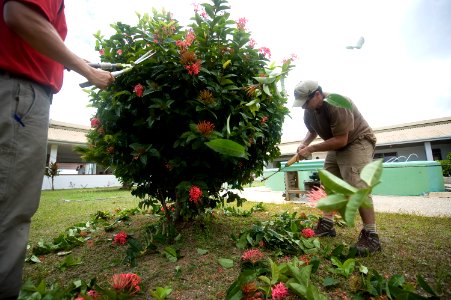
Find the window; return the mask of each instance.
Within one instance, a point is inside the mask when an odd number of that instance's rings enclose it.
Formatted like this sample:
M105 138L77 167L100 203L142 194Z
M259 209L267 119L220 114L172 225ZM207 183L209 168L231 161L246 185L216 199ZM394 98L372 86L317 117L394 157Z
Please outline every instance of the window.
M436 160L442 160L441 150L439 149L432 149L432 154L434 162Z
M373 158L376 159L383 159L383 162L392 161L396 158L398 157L397 152L388 152L384 153L375 153Z

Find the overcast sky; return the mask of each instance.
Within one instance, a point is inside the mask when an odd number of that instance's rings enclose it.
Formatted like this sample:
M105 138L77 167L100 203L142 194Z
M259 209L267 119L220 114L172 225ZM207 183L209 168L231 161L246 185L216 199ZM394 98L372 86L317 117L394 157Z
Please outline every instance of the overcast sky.
M402 1L384 0L373 1L355 0L280 0L274 1L230 0L232 19L236 20L241 17L248 19L247 27L258 46L271 48L272 60L279 62L293 53L297 55L296 67L286 80L286 87L289 98L287 105L291 111L284 124L283 141L302 140L306 132L302 117L304 111L300 108L291 108L294 86L298 81L308 79L317 80L325 91L339 93L350 97L373 128L451 116L451 0L406 0ZM69 31L66 41L68 47L82 57L94 62L100 61L98 54L94 49L93 33L99 30L106 36L112 33L109 24L119 21L133 25L138 21L135 12L150 13L152 8L170 10L181 25L188 25L193 14L193 0L130 0L126 1L110 0L66 0L66 15ZM96 112L91 108L87 108L90 99L77 85L85 79L73 72L66 72L63 88L55 97L51 109L51 119L71 123L89 125L89 119ZM356 43L361 35L366 39L362 48L350 50L345 47Z

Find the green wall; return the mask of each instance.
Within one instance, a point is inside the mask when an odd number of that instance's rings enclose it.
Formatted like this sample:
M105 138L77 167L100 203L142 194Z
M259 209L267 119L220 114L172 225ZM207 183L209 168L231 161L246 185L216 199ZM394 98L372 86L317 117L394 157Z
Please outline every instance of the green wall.
M387 195L414 196L426 194L430 192L441 192L445 190L441 166L438 162L432 161L412 161L410 162L402 162L384 163L383 166L384 167L381 178L381 183L374 188L373 195ZM323 168L324 160L309 160L298 162L286 168L272 176L265 181L265 186L274 191L285 191L284 172L289 171L294 171L298 172L299 186L300 190L304 190L304 180L310 180L309 176L315 171ZM268 169L263 172L265 177L275 173L278 169ZM282 163L282 169L286 164Z

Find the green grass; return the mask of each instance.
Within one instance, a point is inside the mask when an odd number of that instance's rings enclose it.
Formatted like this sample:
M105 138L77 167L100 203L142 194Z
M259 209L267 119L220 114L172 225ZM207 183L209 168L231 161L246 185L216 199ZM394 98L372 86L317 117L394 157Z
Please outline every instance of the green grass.
M132 268L122 263L125 253L125 248L111 246L111 237L121 229L137 237L141 234L144 225L156 220L149 214L139 214L118 225L113 232L98 231L92 236L93 246L85 245L72 249L72 255L83 260L81 265L61 271L57 267L65 258L52 253L41 257L43 263L37 264L26 263L23 277L35 280L45 278L47 282L56 282L65 287L77 279L87 280L96 277L99 284L106 286L112 274L134 272L143 278L143 298L136 299L149 299L149 290L170 285L173 291L168 299L224 299L226 290L239 274L239 263L230 269L223 269L217 262L217 258L228 258L238 262L243 252L234 246L231 234L237 235L240 231L248 228L258 221L269 220L274 214L286 211L310 214L320 214L318 210L295 204L264 204L266 211L253 213L250 217L230 217L219 214L205 226L196 222L186 224L180 229L181 238L173 247L179 249L182 256L177 262L170 262L158 251L138 258L136 267ZM357 263L376 270L381 274L388 276L399 274L404 276L408 282L415 284L415 276L420 273L431 286L441 293L443 299L451 299L451 218L425 217L413 215L377 213L378 229L383 248L382 252L366 258L357 258ZM42 193L41 205L32 222L29 244L34 245L41 239L50 241L72 225L91 220L93 214L100 210L110 212L120 209L135 208L138 202L129 192L115 189L83 189L74 190L46 191ZM322 247L335 246L342 243L353 244L358 235L360 225L357 221L357 226L353 228L337 227L337 238L324 238L320 239ZM341 287L328 290L321 288L332 299L341 299L338 295L343 291L349 294L349 283L340 277ZM318 276L311 278L318 286L322 287L322 278ZM257 203L247 201L242 209L249 209ZM198 248L209 250L207 254L201 256L197 252ZM319 274L325 274L327 265L320 267ZM182 270L176 273L176 268Z

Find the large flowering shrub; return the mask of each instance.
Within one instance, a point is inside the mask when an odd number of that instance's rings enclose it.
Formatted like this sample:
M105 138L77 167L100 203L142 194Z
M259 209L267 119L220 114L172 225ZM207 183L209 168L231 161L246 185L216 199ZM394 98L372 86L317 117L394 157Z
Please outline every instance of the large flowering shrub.
M264 47L258 48L245 27L247 19L231 20L226 0L213 0L213 3L195 7L193 23L184 29L170 13L153 11L153 15L138 15L138 24L134 26L118 23L111 25L117 32L107 39L96 33L97 42L96 49L100 52L102 61L121 63L131 63L150 50L156 51L153 56L117 78L115 83L105 91L91 91L92 105L97 108L97 113L92 122L93 129L88 135L90 146L85 153L85 157L106 166L113 166L117 177L136 186L132 193L140 197L147 206L159 201L164 206L173 202L176 208L175 218L184 217L191 218L209 207L214 207L226 199L230 202L240 198L235 195L223 192L224 183L235 189L252 181L252 174L260 175L266 162L271 161L280 154L276 145L280 142L283 120L288 111L284 105L287 99L283 89L283 79L292 67L292 59L285 60L279 64L269 64L270 50Z

